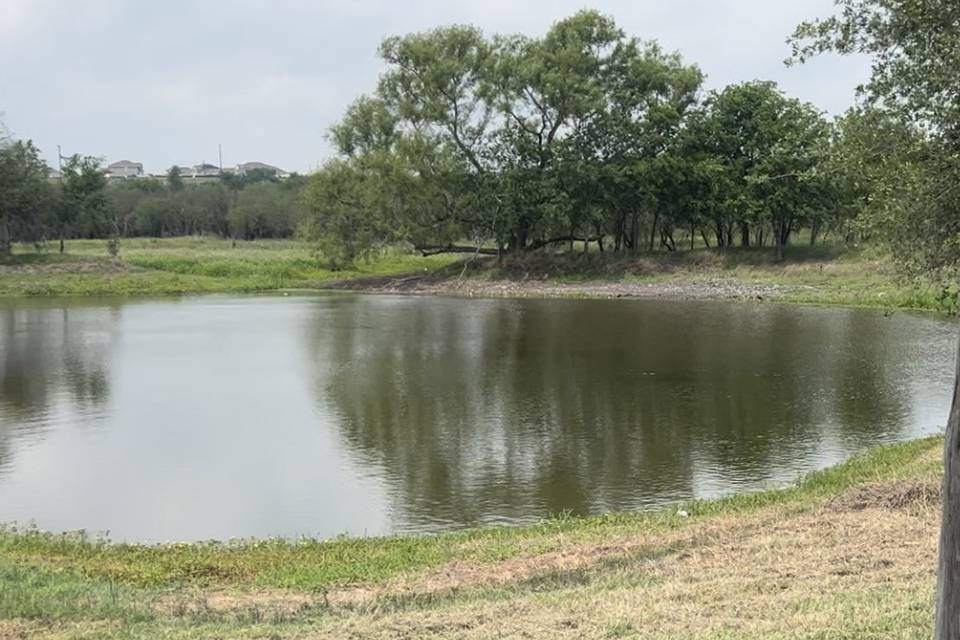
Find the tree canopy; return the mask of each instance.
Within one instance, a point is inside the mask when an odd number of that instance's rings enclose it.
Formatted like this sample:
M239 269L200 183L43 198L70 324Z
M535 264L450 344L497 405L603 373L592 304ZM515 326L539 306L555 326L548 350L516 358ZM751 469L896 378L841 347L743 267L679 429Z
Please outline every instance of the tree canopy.
M25 236L29 235L31 224L35 218L48 213L53 201L52 191L47 181L48 168L41 159L38 150L31 141L12 141L8 138L0 139L0 253L7 255L11 252L11 241L16 233Z
M960 5L952 0L837 0L837 14L801 24L792 37L793 55L790 62L801 62L821 52L860 53L870 55L874 63L871 79L862 91L866 112L854 113L843 123L844 130L853 140L844 149L846 166L869 168L872 228L885 238L898 261L911 272L927 276L938 275L953 283L960 260L960 125Z
M311 233L340 260L351 260L384 243L407 242L424 252L471 250L493 252L534 250L577 241L615 250L676 249L676 228L710 230L718 247L732 246L735 231L743 243L770 243L782 248L799 225L820 226L831 216L826 199L833 186L821 167L831 151L831 126L817 109L783 95L773 83L747 83L703 96L701 70L657 44L626 35L611 18L595 11L582 11L553 25L543 37L485 35L474 27L459 25L385 39L379 52L387 67L373 94L358 98L329 133L340 154L313 176L307 199L313 211Z

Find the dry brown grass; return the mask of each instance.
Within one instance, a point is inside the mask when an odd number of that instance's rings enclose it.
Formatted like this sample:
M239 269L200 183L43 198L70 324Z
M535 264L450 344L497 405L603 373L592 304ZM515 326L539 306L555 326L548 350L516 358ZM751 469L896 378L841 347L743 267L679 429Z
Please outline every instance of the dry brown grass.
M344 589L320 595L278 591L235 594L215 592L197 595L212 610L257 606L290 610L321 606L334 614L293 637L302 638L771 638L922 638L931 624L939 501L937 484L929 480L909 480L859 486L811 511L776 506L754 514L713 518L656 537L613 540L591 545L574 544L557 551L492 563L453 562L433 572L373 588Z

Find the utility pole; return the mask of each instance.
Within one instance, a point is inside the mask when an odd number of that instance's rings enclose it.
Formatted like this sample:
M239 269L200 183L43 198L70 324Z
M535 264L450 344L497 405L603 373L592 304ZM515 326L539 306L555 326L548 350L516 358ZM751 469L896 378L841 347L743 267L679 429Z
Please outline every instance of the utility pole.
M219 167L219 171L222 176L223 171L222 152L222 146L219 142L218 145L218 149Z
M59 178L62 182L63 179L62 168L62 161L63 159L61 147L58 143L57 147L58 151L58 168Z

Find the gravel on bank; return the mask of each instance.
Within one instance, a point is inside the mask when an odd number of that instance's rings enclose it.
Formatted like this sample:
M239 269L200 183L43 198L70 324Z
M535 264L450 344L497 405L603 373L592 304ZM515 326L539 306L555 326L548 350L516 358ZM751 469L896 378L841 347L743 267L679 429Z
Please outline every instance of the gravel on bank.
M690 300L780 300L793 287L771 284L754 284L728 280L684 282L629 282L600 280L576 282L563 282L543 280L488 280L472 278L455 278L439 279L424 275L379 278L362 278L331 283L325 288L380 293L393 293L474 297L530 298L652 298Z

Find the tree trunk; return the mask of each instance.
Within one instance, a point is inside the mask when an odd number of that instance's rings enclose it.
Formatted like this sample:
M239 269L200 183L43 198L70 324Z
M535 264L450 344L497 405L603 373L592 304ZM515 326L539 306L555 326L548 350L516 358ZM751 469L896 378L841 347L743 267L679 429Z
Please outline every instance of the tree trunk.
M763 248L765 240L764 228L764 224L759 224L754 235L754 245Z
M726 226L721 218L715 218L714 221L716 242L718 249L722 250L726 248L731 240L729 236L726 232Z
M0 223L0 255L5 256L10 256L12 252L11 249L11 244L8 221L5 216Z
M945 436L943 489L942 498L942 521L939 548L938 579L936 599L936 611L935 640L955 640L960 637L960 398L957 393L960 380L960 353L958 353L957 372L955 377L953 399Z
M652 253L654 249L654 244L656 235L657 227L659 220L659 214L655 212L654 216L649 239L648 251Z
M750 247L750 228L749 224L744 222L745 223L741 223L741 247Z

